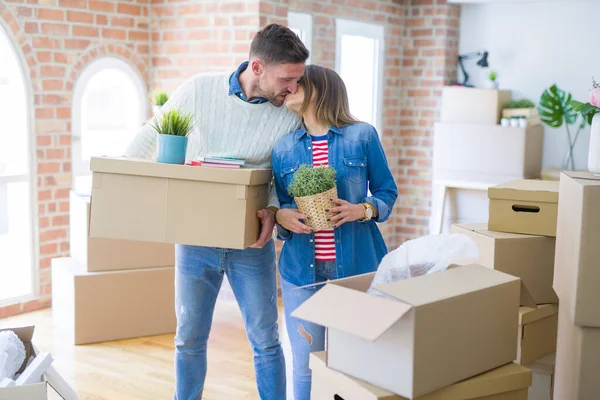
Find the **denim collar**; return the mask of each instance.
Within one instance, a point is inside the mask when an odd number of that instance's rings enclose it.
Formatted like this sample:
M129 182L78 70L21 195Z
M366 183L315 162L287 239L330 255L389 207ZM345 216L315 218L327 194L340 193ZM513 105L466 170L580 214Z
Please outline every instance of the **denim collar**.
M294 136L296 141L298 141L304 137L304 136L309 135L304 123L303 121L302 124L300 128L295 132ZM332 125L329 129L328 133L331 132L337 134L342 134L342 129Z
M259 97L249 101L246 96L242 89L239 81L239 77L241 73L247 69L249 62L247 61L241 64L237 69L230 77L229 84L230 82L229 95L235 95L244 101L253 104L260 104L269 101L265 98Z

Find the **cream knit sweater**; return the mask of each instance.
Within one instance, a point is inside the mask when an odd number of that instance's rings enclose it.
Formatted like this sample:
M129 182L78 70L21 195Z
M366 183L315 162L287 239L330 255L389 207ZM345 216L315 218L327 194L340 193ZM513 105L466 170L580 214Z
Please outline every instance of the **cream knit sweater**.
M284 106L276 107L269 102L258 104L247 103L234 95L229 95L229 79L231 72L224 73L198 74L183 83L171 96L168 101L162 108L163 112L172 109L177 109L183 113L193 113L195 120L195 130L188 136L187 161L207 156L223 156L240 158L246 160L246 167L259 168L271 168L271 151L277 140L296 129L298 122L298 117ZM144 125L126 151L126 156L149 159L156 157L157 132L150 126ZM279 206L275 190L270 188L269 205Z

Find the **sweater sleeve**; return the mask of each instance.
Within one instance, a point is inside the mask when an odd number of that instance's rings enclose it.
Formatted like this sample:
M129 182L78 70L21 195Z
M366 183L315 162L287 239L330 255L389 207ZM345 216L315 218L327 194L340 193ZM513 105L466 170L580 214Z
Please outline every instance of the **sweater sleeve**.
M156 157L156 145L157 131L149 124L155 120L153 117L143 125L133 140L128 146L125 152L125 156L135 158L151 159ZM196 83L197 77L192 77L180 85L170 97L168 101L162 107L161 111L164 112L169 110L176 109L181 113L192 113L193 116L196 112L195 107L195 99Z

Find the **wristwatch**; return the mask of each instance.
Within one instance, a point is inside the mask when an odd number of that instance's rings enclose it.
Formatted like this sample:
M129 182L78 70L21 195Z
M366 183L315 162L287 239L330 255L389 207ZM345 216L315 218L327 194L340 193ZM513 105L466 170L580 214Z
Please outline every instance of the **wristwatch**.
M362 221L367 221L372 219L374 214L373 207L370 203L366 202L364 203L362 203L362 204L365 209L365 215Z

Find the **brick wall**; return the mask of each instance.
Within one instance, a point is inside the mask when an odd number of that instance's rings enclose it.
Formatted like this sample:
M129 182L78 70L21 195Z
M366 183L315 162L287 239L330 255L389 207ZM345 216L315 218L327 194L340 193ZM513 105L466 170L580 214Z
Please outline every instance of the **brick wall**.
M335 17L384 24L386 39L382 140L393 172L399 185L400 195L395 214L382 228L391 249L409 238L425 234L430 201L431 128L436 116L441 86L455 75L459 16L458 7L446 5L446 0L187 0L0 0L0 17L27 63L34 94L33 112L35 117L33 132L37 172L38 226L40 297L33 301L0 309L0 317L50 305L50 259L69 254L68 225L68 192L71 186L71 109L72 91L77 77L90 62L104 56L116 56L129 62L141 75L151 90L171 90L198 71L231 70L246 58L251 39L258 28L269 22L286 23L288 10L313 14L312 62L333 68L335 60Z
M69 255L68 221L68 194L71 184L71 109L72 91L75 81L85 66L93 60L103 56L116 56L128 61L147 81L148 77L150 47L149 0L48 0L38 1L14 0L0 0L0 18L26 61L33 90L33 115L32 134L37 178L35 194L38 204L35 222L39 230L37 237L39 248L39 298L29 302L0 309L0 317L44 307L50 305L50 263L52 258Z

